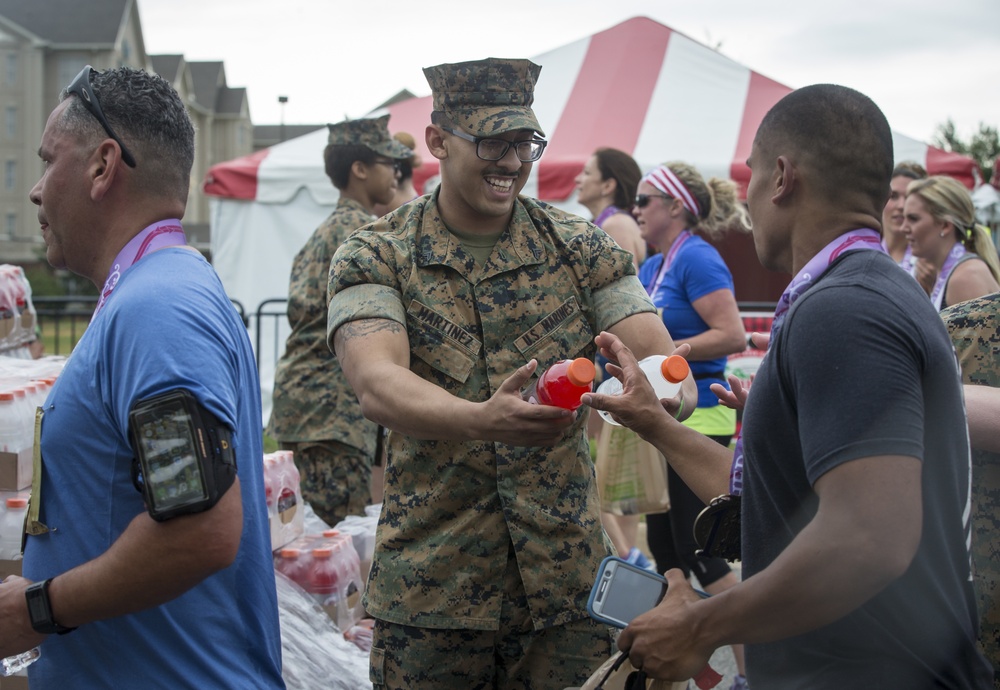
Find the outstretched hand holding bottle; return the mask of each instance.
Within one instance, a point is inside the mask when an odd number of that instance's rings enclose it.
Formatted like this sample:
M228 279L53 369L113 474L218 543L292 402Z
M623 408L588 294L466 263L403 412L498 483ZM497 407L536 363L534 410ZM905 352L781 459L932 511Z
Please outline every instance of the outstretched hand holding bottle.
M688 363L682 355L673 354L669 356L655 355L644 358L638 362L640 368L653 388L658 399L674 398L680 391L682 383L687 377L690 371ZM614 377L609 377L598 387L597 392L606 395L616 396L621 394L623 389L622 382ZM609 412L602 410L598 411L603 420L614 425L620 425Z
M632 354L617 337L610 333L603 332L595 338L602 355L610 361L605 368L622 386L621 395L606 395L600 390L583 396L582 402L600 411L610 412L625 426L635 431L645 438L644 432L651 433L659 428L661 416L669 416L675 419L685 419L697 405L697 388L683 384L677 396L670 398L660 398ZM635 365L626 372L617 364L619 351L624 352ZM672 354L687 357L691 347L686 343L677 347Z
M0 621L4 621L0 628L0 676L16 673L19 669L14 670L19 664L23 668L34 661L38 655L37 647L46 638L32 629L29 619L25 591L31 582L19 576L10 575L0 585ZM11 668L9 673L1 669Z

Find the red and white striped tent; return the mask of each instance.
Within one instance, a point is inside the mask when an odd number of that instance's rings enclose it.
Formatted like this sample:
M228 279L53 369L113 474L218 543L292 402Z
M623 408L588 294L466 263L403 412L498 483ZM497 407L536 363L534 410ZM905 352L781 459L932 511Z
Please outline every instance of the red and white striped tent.
M690 38L648 18L638 17L531 59L542 66L533 107L550 143L523 193L581 212L573 202L573 180L596 147L609 146L630 152L645 170L665 160L685 160L706 175L732 178L744 187L750 176L745 164L755 132L765 112L791 89L740 64ZM266 251L269 268L285 283L292 258L338 196L324 173L322 159L327 132L323 129L239 159L212 166L203 185L206 193L215 197L212 227L213 253L229 289L249 307L261 301L244 293L243 286L260 286L261 275L249 275L245 254L271 248L284 251ZM896 159L922 161L931 172L953 175L972 188L979 170L970 158L936 149L906 136L894 134ZM431 99L428 95L390 105L390 130L413 133L424 164L414 174L418 189L437 172L437 161L427 152L422 133L429 122ZM262 298L285 296L286 287L276 283ZM281 238L258 239L257 232ZM231 251L241 255L230 263ZM240 276L226 273L230 265Z
M705 176L729 177L745 187L750 175L745 163L758 125L770 106L792 90L649 18L637 17L531 59L542 66L533 108L550 144L522 192L574 211L586 212L573 201L574 179L596 147L609 146L630 152L645 170L667 159L691 162ZM268 298L285 298L291 263L296 253L335 203L338 194L324 174L322 157L327 135L325 128L245 157L211 167L203 187L212 197L211 226L213 261L230 295L251 309ZM389 107L389 130L413 133L424 164L414 173L417 190L437 172L437 161L428 153L422 135L430 119L431 97L405 100ZM953 174L971 188L978 170L970 158L938 150L914 139L894 134L896 160L918 160L933 173ZM745 262L757 263L751 249Z

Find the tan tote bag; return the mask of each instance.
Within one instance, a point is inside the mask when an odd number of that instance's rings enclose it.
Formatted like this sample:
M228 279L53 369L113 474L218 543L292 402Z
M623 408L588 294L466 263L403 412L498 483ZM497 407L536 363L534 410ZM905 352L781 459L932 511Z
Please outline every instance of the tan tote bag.
M601 429L598 441L596 471L603 512L619 515L635 515L659 513L669 511L670 503L667 488L667 466L665 460L655 447L641 439L636 433L624 427L605 423Z

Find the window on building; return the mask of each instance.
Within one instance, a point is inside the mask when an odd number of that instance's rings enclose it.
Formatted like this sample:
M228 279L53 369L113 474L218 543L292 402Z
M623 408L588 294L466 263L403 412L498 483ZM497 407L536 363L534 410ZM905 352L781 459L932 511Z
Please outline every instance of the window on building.
M5 217L4 228L4 234L7 239L15 237L17 230L17 213L7 213Z
M5 108L4 125L5 132L8 139L15 139L17 136L17 106L9 106Z
M11 52L6 54L5 75L5 80L8 85L13 85L17 83L18 79L18 54Z
M12 160L8 160L5 164L4 177L4 188L9 191L14 191L16 187L16 161Z

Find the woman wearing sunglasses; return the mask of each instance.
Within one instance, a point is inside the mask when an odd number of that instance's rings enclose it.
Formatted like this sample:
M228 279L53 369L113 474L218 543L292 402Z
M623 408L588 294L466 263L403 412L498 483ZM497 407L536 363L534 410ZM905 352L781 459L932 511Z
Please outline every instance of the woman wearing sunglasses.
M676 343L690 344L689 362L699 390L697 408L685 424L728 447L736 428L735 411L719 404L718 398L710 389L711 383L725 384L726 356L746 349L746 336L736 302L732 275L717 250L700 235L718 240L728 228L748 228L746 212L738 201L736 184L712 177L707 183L693 166L675 161L657 167L641 179L633 210L645 242L657 250L640 268L640 278ZM646 516L648 541L659 572L680 567L688 577L693 571L704 589L714 595L739 582L724 559L697 557L693 531L694 519L705 506L671 468L667 469L671 510L665 513ZM742 646L733 646L739 674L732 688L745 688Z

